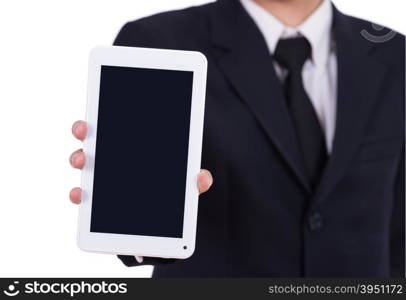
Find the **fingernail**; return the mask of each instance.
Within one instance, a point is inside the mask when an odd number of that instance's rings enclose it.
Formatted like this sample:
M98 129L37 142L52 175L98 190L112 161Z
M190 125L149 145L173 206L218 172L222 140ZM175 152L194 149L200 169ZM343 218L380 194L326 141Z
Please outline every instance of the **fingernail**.
M78 165L79 163L79 156L78 154L83 151L81 150L79 150L73 154L72 157L72 162L74 165Z
M71 163L72 165L76 164L76 157L77 157L76 153L75 153L71 155Z
M208 178L209 176L209 183L211 184L213 180L211 173L207 170L203 169L205 170L202 170L204 174L205 173L207 176Z
M72 131L75 132L78 125L78 122L76 122L73 124Z

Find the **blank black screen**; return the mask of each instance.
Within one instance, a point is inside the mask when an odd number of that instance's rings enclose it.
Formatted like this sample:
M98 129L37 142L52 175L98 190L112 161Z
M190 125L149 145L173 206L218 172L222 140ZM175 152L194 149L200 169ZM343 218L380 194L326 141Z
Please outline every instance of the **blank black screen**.
M101 75L94 179L91 222L91 231L96 232L181 238L183 233L183 222L191 105L193 72L109 66L102 66Z

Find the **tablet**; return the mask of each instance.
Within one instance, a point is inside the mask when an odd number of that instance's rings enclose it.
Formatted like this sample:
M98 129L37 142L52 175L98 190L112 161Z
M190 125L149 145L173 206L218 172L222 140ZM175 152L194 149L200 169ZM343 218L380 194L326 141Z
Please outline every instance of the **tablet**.
M82 199L79 216L78 245L83 250L116 254L185 259L193 254L195 246L198 200L197 178L200 168L205 99L207 61L204 55L199 52L111 46L94 48L89 57L88 96L86 118L88 125L88 135L84 142L84 151L86 155L86 164L82 173Z

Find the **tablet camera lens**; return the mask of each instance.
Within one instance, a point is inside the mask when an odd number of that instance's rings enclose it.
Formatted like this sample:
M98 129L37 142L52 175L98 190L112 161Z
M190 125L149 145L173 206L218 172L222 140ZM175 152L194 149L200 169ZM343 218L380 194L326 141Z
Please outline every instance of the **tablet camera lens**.
M186 250L187 248L187 246L183 246L183 249Z

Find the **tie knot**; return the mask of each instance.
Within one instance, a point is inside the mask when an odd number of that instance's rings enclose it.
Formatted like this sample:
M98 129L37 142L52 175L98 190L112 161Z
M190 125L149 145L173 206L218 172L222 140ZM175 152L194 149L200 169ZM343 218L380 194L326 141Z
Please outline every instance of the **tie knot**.
M311 45L305 37L298 37L300 38L281 39L278 43L274 54L274 58L281 66L286 68L290 71L297 70L301 70L306 60L310 57L311 53Z

